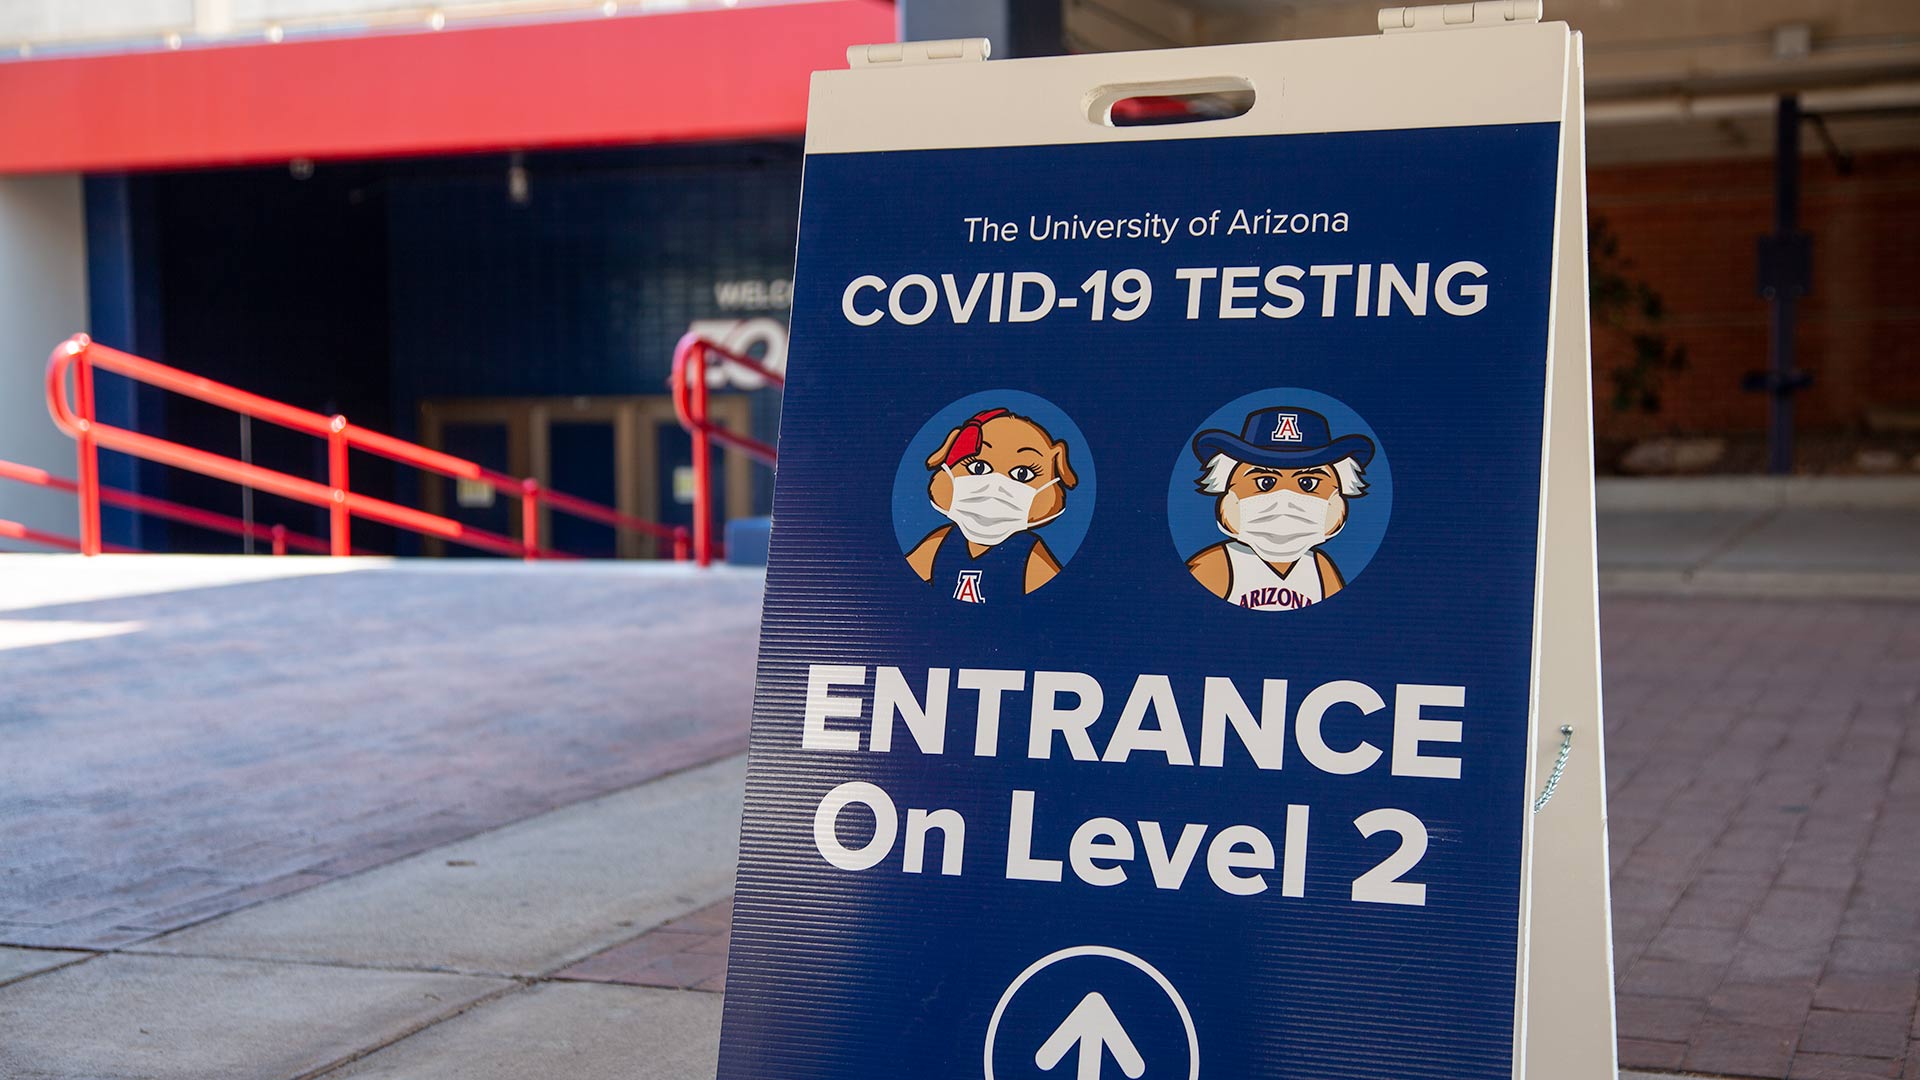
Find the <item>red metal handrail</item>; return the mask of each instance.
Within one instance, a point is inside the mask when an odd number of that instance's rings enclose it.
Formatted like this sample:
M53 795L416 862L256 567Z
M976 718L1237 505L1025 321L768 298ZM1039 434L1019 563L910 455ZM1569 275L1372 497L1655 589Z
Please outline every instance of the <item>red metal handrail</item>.
M41 531L12 520L0 519L0 538L14 539L72 551L82 550L79 539ZM115 553L138 553L138 549L131 548L116 544L106 544L104 550Z
M744 453L770 467L775 464L777 452L774 446L728 430L714 423L708 415L707 369L714 359L752 371L777 386L784 386L784 375L751 358L727 350L691 332L680 339L675 349L672 371L672 398L677 418L691 436L694 479L693 535L694 559L700 567L709 566L718 549L711 530L711 443L715 441Z
M547 490L532 478L517 478L464 459L351 424L344 416L324 416L95 343L82 333L54 349L47 370L47 405L57 427L77 441L79 462L80 550L87 555L102 551L98 510L105 497L98 478L98 450L102 447L329 509L328 554L351 555L351 521L359 517L492 553L525 558L572 558L541 544L539 534L540 505L672 542L675 559L687 558L689 537L686 528L660 525L563 493ZM94 408L93 371L97 368L328 441L329 478L326 484L97 421ZM349 453L354 449L450 478L480 482L521 501L521 538L511 537L350 490ZM76 400L69 404L66 391L68 369L72 369Z
M248 536L271 543L274 555L284 555L291 549L326 555L329 549L327 540L288 530L280 523L269 526L155 497L100 485L100 502L161 518L238 536ZM79 483L41 469L0 459L0 478L74 494L80 491ZM35 541L79 551L80 540L41 533L41 537L53 537Z

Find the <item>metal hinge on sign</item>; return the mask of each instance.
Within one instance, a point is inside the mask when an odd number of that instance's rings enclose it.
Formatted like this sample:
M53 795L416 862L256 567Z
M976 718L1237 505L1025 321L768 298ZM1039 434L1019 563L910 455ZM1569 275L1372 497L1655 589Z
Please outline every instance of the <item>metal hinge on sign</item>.
M880 67L963 61L984 61L990 54L990 44L988 38L964 38L851 46L847 52L849 68Z
M1415 31L1445 30L1538 23L1543 17L1542 0L1483 0L1479 2L1383 8L1378 11L1378 28L1384 33Z

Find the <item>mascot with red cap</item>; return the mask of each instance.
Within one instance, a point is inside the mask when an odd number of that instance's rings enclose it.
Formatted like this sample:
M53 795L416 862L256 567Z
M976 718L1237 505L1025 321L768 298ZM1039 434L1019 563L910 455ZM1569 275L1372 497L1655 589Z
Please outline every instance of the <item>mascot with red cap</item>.
M1034 530L1060 516L1066 506L1066 493L1079 482L1069 461L1067 442L1053 439L1037 422L998 407L980 412L949 433L942 446L928 457L930 503L949 523L935 528L907 554L908 563L921 579L965 602L986 603L1001 596L1031 593L1058 574L1061 564Z

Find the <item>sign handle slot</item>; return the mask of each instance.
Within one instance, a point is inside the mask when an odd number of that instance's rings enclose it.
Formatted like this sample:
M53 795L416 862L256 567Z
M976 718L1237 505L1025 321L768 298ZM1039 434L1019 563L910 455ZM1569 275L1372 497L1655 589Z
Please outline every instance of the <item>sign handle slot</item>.
M1246 115L1256 104L1256 90L1250 79L1237 76L1204 77L1098 86L1085 96L1086 114L1091 123L1107 127L1123 127L1218 122Z

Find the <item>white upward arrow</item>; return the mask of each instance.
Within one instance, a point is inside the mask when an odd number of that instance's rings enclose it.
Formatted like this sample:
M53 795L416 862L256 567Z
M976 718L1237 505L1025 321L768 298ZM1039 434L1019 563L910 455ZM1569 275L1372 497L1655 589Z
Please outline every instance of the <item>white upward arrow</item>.
M1102 1049L1109 1051L1127 1077L1136 1080L1145 1073L1145 1062L1104 997L1098 991L1087 994L1036 1053L1034 1062L1041 1070L1049 1071L1055 1068L1075 1045L1079 1047L1076 1080L1099 1080L1103 1062Z

